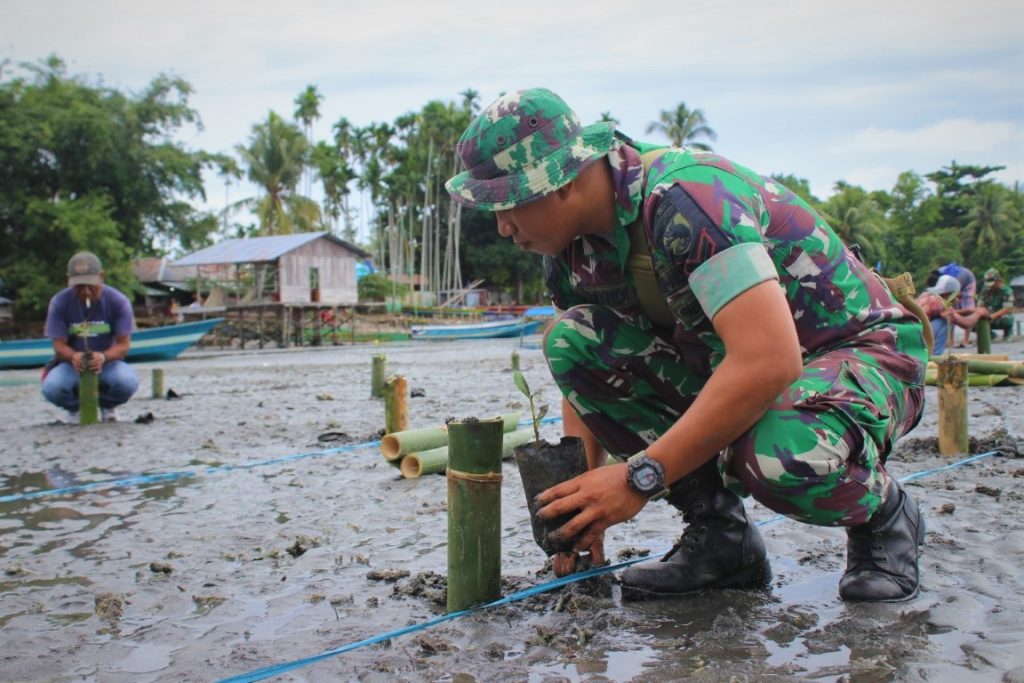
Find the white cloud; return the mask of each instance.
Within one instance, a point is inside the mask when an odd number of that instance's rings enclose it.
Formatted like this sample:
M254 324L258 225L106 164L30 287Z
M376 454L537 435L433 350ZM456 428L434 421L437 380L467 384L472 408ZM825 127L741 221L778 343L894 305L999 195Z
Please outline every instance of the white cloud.
M966 154L1003 154L1008 152L1016 156L1024 154L1024 131L1018 123L1009 121L980 121L969 118L956 118L943 120L927 126L907 130L885 129L871 127L859 132L845 145L837 147L838 151L908 153L931 153L940 152L950 158Z

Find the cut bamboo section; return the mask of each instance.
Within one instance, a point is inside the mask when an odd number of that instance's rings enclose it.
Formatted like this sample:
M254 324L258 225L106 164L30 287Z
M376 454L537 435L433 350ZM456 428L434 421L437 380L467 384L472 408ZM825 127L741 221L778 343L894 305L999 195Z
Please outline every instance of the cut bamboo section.
M393 376L385 382L384 398L385 402L385 434L389 434L408 430L408 384L405 376Z
M400 467L403 477L409 479L419 478L424 475L443 472L447 466L449 458L449 447L446 446L425 451L410 453L400 459ZM501 457L504 461L512 457L514 448L529 441L534 437L531 429L503 433Z
M156 399L162 398L164 394L164 370L160 368L155 368L152 370L151 393L151 398Z
M938 364L938 374L937 378L939 423L938 444L940 454L947 455L967 453L969 448L967 409L968 363L951 357Z
M449 424L450 462L447 471L448 495L448 565L447 608L449 613L461 611L500 598L501 530L501 439L503 423L500 417L489 420L475 420L454 421Z
M988 355L991 351L991 331L990 320L987 318L982 318L977 321L975 327L976 341L978 353Z
M88 367L91 360L91 353L87 351L83 356L83 363L85 367L79 376L79 416L81 425L96 424L99 420L98 375Z
M377 354L372 357L371 397L376 398L382 398L384 395L384 389L386 366L386 356L383 354Z
M448 425L402 431L385 435L381 440L380 449L385 459L389 461L399 460L404 456L414 452L421 452L438 448L448 445ZM513 431L521 418L522 412L516 412L497 417L502 421L504 433Z
M965 353L954 353L948 355L961 360L1007 361L1010 361L1008 354L987 354ZM931 356L929 361L935 363L939 362L947 358L947 354L936 356ZM1011 361L1014 362L1024 362L1024 361Z

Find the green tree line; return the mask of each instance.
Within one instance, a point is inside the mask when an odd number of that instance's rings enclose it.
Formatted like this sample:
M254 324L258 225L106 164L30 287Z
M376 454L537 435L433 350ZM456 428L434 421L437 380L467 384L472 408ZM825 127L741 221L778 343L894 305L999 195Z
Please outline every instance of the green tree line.
M184 254L223 238L328 230L372 253L386 279L408 282L417 276L429 292L456 289L478 278L524 303L541 302L544 293L539 260L498 237L492 215L468 210L449 200L443 181L461 170L455 147L459 136L480 107L477 91L468 88L453 100L434 100L391 121L356 126L343 116L333 123L328 140L313 138L323 99L314 84L299 92L291 118L269 110L231 156L190 149L174 138L186 126L201 128L199 114L189 106L190 85L182 79L158 75L142 93L125 93L68 73L60 58L51 57L37 64L0 65L0 281L15 296L19 318L41 317L49 298L63 283L65 258L78 249L92 249L103 257L111 284L130 291L134 286L130 266L135 257ZM956 260L978 271L994 265L1015 274L1024 271L1024 193L990 178L1001 167L952 164L924 176L905 171L890 191L870 191L839 181L827 201L812 196L807 180L789 172L773 176L819 209L844 239L859 246L864 260L888 273L911 272L919 284L937 265ZM661 112L645 131L675 144L707 149L717 136L703 111L681 104ZM216 213L196 210L195 201L204 198L203 177L212 172L229 182L247 179L253 194ZM370 227L370 233L358 241L359 220Z

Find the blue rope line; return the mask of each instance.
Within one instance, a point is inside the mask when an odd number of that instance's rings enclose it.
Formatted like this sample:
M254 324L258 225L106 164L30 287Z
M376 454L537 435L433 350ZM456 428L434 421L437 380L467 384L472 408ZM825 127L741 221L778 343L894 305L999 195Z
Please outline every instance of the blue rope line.
M0 496L0 503L5 503L100 489L121 488L196 477L202 475L208 475L235 470L242 470L294 461L307 458L321 457L380 445L378 440L364 443L337 447L318 451L288 455L249 463L212 466L199 470L185 470L135 476L117 479L85 483L61 488L19 493Z
M135 476L124 478L85 483L61 488L19 493L0 496L0 503L6 503L81 492L91 490L129 487L196 477L202 475L208 475L235 470L241 470L289 462L306 458L321 457L380 445L380 441L372 441L311 452L295 454L249 463L211 466L199 471L186 470ZM542 425L561 421L562 417L549 417L541 420ZM533 423L529 420L521 420L516 426L525 428Z
M464 610L441 615L422 622L377 635L308 657L266 667L218 681L217 683L250 683L286 673L340 654L421 630L477 612L515 602L574 583L615 571L649 559L650 555L645 555L611 565L594 568L516 592L491 602ZM915 480L935 473L952 469L995 455L999 451L989 451L954 463L901 477L900 482ZM783 515L777 515L768 519L757 522L755 526L765 526L788 518Z

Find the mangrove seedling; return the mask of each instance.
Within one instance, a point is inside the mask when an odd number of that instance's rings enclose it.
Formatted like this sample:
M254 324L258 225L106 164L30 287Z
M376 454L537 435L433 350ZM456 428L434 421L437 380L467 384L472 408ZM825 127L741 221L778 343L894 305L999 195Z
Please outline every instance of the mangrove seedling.
M538 408L535 407L535 397L537 394L531 392L524 376L519 369L515 369L513 375L515 384L521 393L525 395L529 402L531 416L534 434L536 443L541 443L539 431L539 427L542 420L547 413L548 409L548 405L543 405Z

